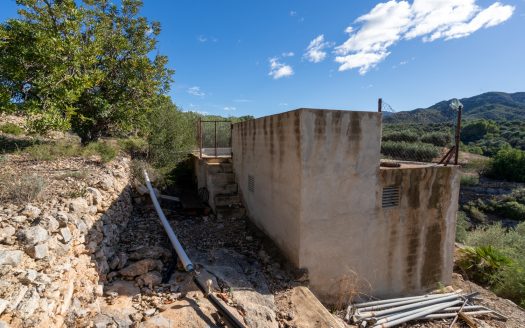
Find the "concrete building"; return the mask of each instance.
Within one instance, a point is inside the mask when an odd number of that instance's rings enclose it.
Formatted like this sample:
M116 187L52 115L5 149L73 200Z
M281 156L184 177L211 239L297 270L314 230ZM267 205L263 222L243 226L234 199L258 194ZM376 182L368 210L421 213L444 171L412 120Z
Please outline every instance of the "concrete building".
M274 241L295 266L308 269L311 288L321 300L331 303L346 293L357 291L378 297L385 297L420 293L436 287L438 282L446 284L451 280L456 217L459 189L458 167L429 164L402 163L399 168L380 167L381 125L381 113L309 109L299 109L292 111L234 124L232 130L232 158L236 195L246 209L248 217ZM195 162L202 175L206 174L202 159Z

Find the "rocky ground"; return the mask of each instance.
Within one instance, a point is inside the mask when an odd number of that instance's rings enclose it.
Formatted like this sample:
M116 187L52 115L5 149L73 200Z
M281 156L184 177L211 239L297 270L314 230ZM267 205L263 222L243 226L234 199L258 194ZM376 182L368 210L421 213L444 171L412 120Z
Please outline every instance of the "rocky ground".
M184 214L181 210L166 211L168 219L201 275L212 281L215 292L237 317L249 327L304 327L296 313L304 308L315 308L316 304L303 304L309 297L302 297L302 302L298 300L299 288L308 282L306 272L293 269L279 254L274 245L259 231L245 219L218 219L213 216L199 216ZM100 314L94 320L94 326L179 327L196 327L223 326L222 321L216 310L191 280L191 276L178 268L168 240L156 213L146 200L140 199L141 206L136 205L127 230L123 234L117 250L121 262L109 263L113 270L108 275L110 283L105 286L104 299ZM343 322L334 318L327 318L334 321L334 327L343 327ZM323 319L322 314L312 321Z

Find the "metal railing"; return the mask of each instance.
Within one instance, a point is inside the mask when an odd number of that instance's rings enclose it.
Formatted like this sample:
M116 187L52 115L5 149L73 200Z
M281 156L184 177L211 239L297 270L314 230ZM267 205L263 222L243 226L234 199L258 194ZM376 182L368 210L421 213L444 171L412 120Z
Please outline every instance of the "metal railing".
M210 157L231 156L232 138L232 122L227 120L199 120L197 123L197 143L199 147L199 157L204 157L202 156Z

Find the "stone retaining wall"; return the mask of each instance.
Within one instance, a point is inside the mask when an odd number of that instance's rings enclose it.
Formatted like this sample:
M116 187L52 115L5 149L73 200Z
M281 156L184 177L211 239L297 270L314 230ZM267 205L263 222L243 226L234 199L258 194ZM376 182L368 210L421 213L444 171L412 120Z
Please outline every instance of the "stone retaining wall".
M96 297L101 295L109 271L123 265L126 259L114 253L114 247L118 240L120 232L126 227L132 208L130 182L130 159L122 157L91 172L87 188L82 188L75 197L51 197L35 203L18 205L0 203L0 327L33 327L90 326L89 318L98 312L99 307Z

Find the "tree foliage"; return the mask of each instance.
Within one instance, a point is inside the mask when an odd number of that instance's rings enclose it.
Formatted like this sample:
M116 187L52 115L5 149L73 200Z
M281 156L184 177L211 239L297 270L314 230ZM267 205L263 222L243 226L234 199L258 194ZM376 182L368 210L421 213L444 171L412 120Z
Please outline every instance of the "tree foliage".
M487 174L488 176L499 179L503 179L520 182L525 182L525 151L509 148L501 149L492 160L490 164L490 168Z
M20 18L10 19L0 25L0 109L20 112L32 116L31 127L40 132L52 129L73 129L81 138L84 143L94 140L108 132L126 133L142 125L158 96L167 93L172 73L167 67L167 56L153 55L161 25L138 15L143 2L139 0L123 0L119 6L106 0L85 0L80 4L73 0L18 0Z
M461 141L466 142L466 143L479 140L485 137L486 134L491 133L495 133L499 132L499 127L495 122L488 120L481 120L477 121L471 122L464 126L461 130Z

